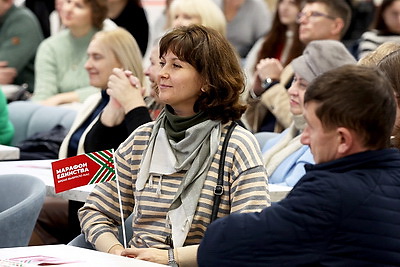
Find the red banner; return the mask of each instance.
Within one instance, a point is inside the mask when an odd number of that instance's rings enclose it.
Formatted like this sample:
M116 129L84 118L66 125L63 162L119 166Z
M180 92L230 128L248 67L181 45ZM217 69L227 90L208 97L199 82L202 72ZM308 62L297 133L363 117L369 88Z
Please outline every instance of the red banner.
M113 149L107 150L80 155L52 162L52 169L55 188L55 192L58 193L74 188L90 184L94 184L114 180L115 178L115 174L113 156Z

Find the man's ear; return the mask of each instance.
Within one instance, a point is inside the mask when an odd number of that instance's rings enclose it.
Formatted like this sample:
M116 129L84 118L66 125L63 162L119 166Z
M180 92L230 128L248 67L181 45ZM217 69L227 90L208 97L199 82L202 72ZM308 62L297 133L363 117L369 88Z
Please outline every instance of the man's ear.
M334 21L331 31L332 35L333 35L337 36L336 35L341 37L342 35L342 33L341 33L343 29L345 24L343 20L344 19L338 18L337 17Z
M338 135L339 141L338 150L337 152L342 155L348 155L354 149L355 141L355 137L352 132L348 129L344 127L340 127L336 130Z

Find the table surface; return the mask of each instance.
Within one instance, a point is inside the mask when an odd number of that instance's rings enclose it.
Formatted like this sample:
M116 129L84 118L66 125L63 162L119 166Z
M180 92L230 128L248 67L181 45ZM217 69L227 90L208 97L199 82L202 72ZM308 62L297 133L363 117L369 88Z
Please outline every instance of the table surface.
M88 185L76 188L56 194L54 190L54 182L51 167L51 163L55 160L34 160L30 161L0 161L0 174L26 174L34 176L40 178L46 185L47 192L47 196L59 197L64 199L84 202L91 191L95 185ZM286 196L292 187L269 184L269 186L271 201L276 202L280 200Z
M48 245L44 246L34 246L10 248L4 248L0 249L0 266L40 266L47 262L48 263L65 263L58 266L66 266L70 267L87 266L106 267L104 266L123 267L127 266L144 267L161 267L166 265L164 265L148 262L126 257L118 256L87 249L66 245ZM10 263L14 261L24 262L17 265Z

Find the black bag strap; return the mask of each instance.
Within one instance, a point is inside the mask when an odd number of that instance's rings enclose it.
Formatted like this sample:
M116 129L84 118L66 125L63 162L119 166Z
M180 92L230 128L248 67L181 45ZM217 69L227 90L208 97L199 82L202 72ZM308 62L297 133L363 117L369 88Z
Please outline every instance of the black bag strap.
M237 124L234 120L229 127L224 139L224 141L222 145L221 154L218 172L218 177L217 184L214 189L214 202L212 210L211 218L210 223L217 219L217 214L218 212L221 199L221 195L223 194L223 184L224 170L225 160L228 143L234 129Z

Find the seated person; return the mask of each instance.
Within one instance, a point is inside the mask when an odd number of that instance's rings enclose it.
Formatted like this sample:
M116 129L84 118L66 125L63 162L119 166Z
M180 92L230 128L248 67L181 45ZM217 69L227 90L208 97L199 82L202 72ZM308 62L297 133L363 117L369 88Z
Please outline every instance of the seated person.
M130 95L124 95L127 100L135 100L130 103L132 109L142 107L146 110L140 87L144 79L141 52L135 40L130 33L120 27L116 29L108 31L101 31L95 34L88 48L88 59L85 65L90 77L90 84L97 88L98 92L87 99L81 108L61 146L59 153L59 158L71 157L80 154L98 151L99 150L87 151L84 144L93 141L85 136L98 119L101 112L109 105L119 105L115 99L107 94L108 79L115 67L129 71L128 76L134 82L137 87L130 86ZM69 242L80 231L70 233L68 223L68 201L57 198L47 198L40 214L35 228L34 235L35 240L31 240L31 245L36 244L53 244ZM119 144L112 142L104 142L99 149L103 150L112 148L116 149ZM136 118L137 123L134 125L125 125L126 128L138 126L143 123L142 118ZM125 129L125 132L132 131L135 129ZM126 73L121 70L120 71L126 78ZM148 112L147 112L148 121L151 121Z
M400 216L400 200L398 196L400 185L400 155L398 150L389 148L391 135L396 115L396 102L391 85L386 76L377 69L354 65L345 65L320 75L309 85L304 98L304 115L307 125L302 134L301 141L304 145L309 145L315 161L316 165L306 165L307 172L296 185L286 198L259 213L235 214L219 219L209 226L198 250L198 266L371 266L399 266L400 256L398 250L400 246Z
M345 64L354 64L357 62L341 42L332 40L313 41L307 45L303 55L293 60L292 64L295 75L294 81L288 91L290 98L290 110L293 116L293 122L290 127L280 134L266 142L262 148L264 164L265 164L269 178L269 183L284 185L289 186L294 186L301 177L305 174L304 165L308 163L314 163L309 147L301 144L300 139L301 133L306 125L303 115L303 99L308 86L317 76L329 70ZM267 133L259 133L256 135L269 134Z
M43 38L43 36L40 25L36 17L31 11L24 7L17 7L12 0L1 0L0 17L0 84L13 84L20 85L26 88L33 93L34 85L34 64L36 51Z
M264 58L259 61L256 68L252 84L247 93L246 98L248 104L248 108L244 115L244 121L248 127L253 132L268 131L281 132L291 125L292 119L290 111L290 101L287 90L293 78L293 69L290 63L284 69L279 60L271 58ZM302 11L298 14L297 21L300 24L299 29L299 38L302 43L306 45L315 40L340 40L345 34L350 22L351 10L347 3L343 0L306 0Z
M40 45L37 52L35 64L35 88L32 100L37 101L44 105L57 105L66 104L74 102L82 102L89 96L97 92L98 89L90 85L90 81L89 76L84 67L87 57L86 53L90 41L95 33L99 31L103 28L103 22L107 14L107 7L106 0L69 0L64 2L61 14L62 22L66 29L44 40Z
M133 257L165 264L177 261L180 266L191 266L195 265L197 247L212 217L214 189L217 183L219 165L224 163L223 180L223 189L220 205L216 206L218 218L234 212L246 212L259 211L270 204L265 169L261 160L261 153L253 135L239 125L234 128L228 143L225 161L220 162L223 143L228 130L235 120L239 119L246 107L240 103L240 94L244 87L244 76L234 50L225 38L214 29L196 25L185 27L178 27L164 35L160 42L160 70L157 78L159 99L167 105L155 121L144 125L135 130L117 150L115 154L117 178L121 186L123 219L120 214L116 181L97 185L90 194L83 208L78 211L82 229L86 239L98 250L118 255ZM132 223L133 235L129 242L129 248L125 249L116 237L117 226L132 213L133 218Z
M382 0L374 15L374 19L370 29L362 34L359 42L358 49L358 59L360 59L372 51L373 51L380 45L386 42L393 42L397 43L400 42L400 22L397 17L400 7L400 1L396 0Z

